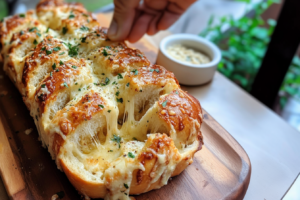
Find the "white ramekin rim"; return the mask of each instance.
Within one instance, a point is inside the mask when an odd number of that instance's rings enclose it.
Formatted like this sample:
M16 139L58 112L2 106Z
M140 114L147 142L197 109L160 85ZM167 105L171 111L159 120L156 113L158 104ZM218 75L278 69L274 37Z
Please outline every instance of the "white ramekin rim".
M206 39L202 37L197 35L191 34L181 33L183 34L174 34L166 37L161 41L160 46L160 51L169 59L181 65L193 68L207 68L216 66L220 61L222 56L221 57L221 52L219 48L213 43ZM186 62L180 61L172 57L168 54L166 50L167 46L166 46L170 41L175 41L179 43L181 42L179 41L191 41L196 42L205 46L210 49L213 53L213 56L211 62L204 64L191 64Z

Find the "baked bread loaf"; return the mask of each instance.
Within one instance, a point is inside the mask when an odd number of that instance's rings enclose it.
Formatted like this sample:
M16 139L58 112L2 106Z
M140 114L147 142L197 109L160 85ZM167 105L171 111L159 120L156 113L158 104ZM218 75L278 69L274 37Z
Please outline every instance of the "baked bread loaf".
M5 18L0 25L1 56L4 62L4 70L17 87L36 124L43 145L48 149L58 168L65 172L70 181L81 194L93 198L118 199L128 199L130 194L140 194L167 184L169 177L179 175L187 166L193 162L193 156L197 150L201 149L203 143L200 129L202 121L202 111L199 102L193 97L180 89L178 82L172 73L160 66L151 64L144 54L137 49L131 49L123 42L114 42L109 40L106 35L107 29L102 27L93 15L85 10L81 4L76 3L68 4L58 0L43 0L37 6L36 11L30 11L26 13Z

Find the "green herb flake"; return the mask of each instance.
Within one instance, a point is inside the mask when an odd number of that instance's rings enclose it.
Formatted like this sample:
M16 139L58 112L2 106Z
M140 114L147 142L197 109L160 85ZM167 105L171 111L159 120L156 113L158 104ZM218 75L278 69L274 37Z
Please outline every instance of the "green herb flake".
M174 92L178 95L179 94L177 90Z
M131 158L135 158L135 156L132 152L128 152L128 157Z
M132 71L134 74L134 75L138 75L138 70L136 69Z
M68 84L65 82L64 81L63 86L68 88Z
M112 54L107 53L106 49L104 48L102 52L103 55L106 56L107 56Z
M32 28L31 29L30 27L29 32L33 32L35 30L39 30L35 27Z
M74 69L78 69L76 68L78 67L73 65L72 68Z
M59 64L61 65L65 64L60 60Z
M134 137L132 139L137 141L137 139L138 138Z
M46 31L47 34L49 31L49 26Z
M37 32L36 31L36 35L39 37L41 37L41 34Z
M154 72L155 70L158 74L160 72L159 69L154 69Z
M117 102L119 103L123 103L123 98L116 98Z
M54 76L53 75L52 71L51 73L50 71L50 77Z
M78 91L81 91L81 88L79 88Z
M130 187L125 183L124 182L124 187L127 189Z
M37 40L35 39L34 38L33 44L36 45L38 44Z
M64 35L68 32L68 28L67 27L63 27L62 30L63 35Z
M162 103L162 107L166 107L168 100L167 100Z
M105 81L105 85L108 85L110 81L110 79L106 77Z
M84 13L82 15L86 17L88 17L88 15Z
M128 87L129 87L130 83L129 82L125 85Z
M42 47L41 49L42 51L46 50L46 47Z
M148 70L151 72L152 72L155 70L153 69Z
M56 64L55 62L52 66L53 70L57 69L56 68Z
M24 33L24 31L22 29L20 32L20 35L23 35Z
M143 58L143 55L141 54L138 54L136 55L140 57Z
M27 16L23 13L18 15L20 16L19 17L25 18Z
M98 106L103 109L104 107L104 105L100 104Z
M53 51L57 52L58 51L62 49L60 47L56 47L52 49L54 50Z
M72 12L69 16L69 19L71 19L75 18L75 16Z
M122 74L119 73L117 77L119 79L123 79L123 78Z
M82 37L84 38L81 38L81 42L84 43L86 42L86 37Z
M114 94L117 96L119 96L120 92L118 91Z
M53 52L50 50L46 50L46 54L49 55Z
M110 111L112 110L108 110L108 113L112 112Z
M80 30L85 31L89 31L89 28L83 25L80 27Z
M66 53L65 52L62 52L58 55L62 55Z
M114 134L112 140L111 138L112 141L117 143L118 145L119 143L119 147L120 149L121 137Z
M41 88L45 88L46 86L46 84L42 84L41 87Z

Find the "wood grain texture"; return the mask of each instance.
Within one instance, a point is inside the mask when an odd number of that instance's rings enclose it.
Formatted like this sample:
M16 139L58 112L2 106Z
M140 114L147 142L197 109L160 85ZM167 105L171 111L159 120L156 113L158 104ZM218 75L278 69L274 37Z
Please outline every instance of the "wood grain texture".
M38 134L32 119L22 100L21 96L8 78L4 74L1 66L0 75L0 172L10 198L15 200L24 199L32 200L35 199L50 199L52 195L60 191L64 191L65 195L64 199L76 200L81 198L77 192L69 182L64 173L59 171L47 150L43 148L38 138ZM246 153L230 134L223 129L209 114L204 111L204 122L202 128L205 144L202 150L195 154L194 163L187 168L183 173L171 179L169 184L158 190L156 190L134 197L138 200L155 199L170 199L174 200L191 199L243 199L249 184L251 172L251 166L250 161ZM155 63L157 49L153 46L145 39L143 39L132 47L138 48L145 53L148 58ZM33 130L28 136L23 132L31 127ZM105 16L100 16L101 21L106 21Z

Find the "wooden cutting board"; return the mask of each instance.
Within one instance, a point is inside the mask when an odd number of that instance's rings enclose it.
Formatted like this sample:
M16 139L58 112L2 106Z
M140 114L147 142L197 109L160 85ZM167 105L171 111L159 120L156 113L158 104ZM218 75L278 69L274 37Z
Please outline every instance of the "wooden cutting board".
M52 195L63 190L64 196L63 200L76 200L82 198L70 183L64 173L58 170L49 153L41 145L35 125L28 111L23 102L20 94L8 78L4 73L1 66L0 73L0 173L5 185L7 192L11 199L18 200L28 200L51 199ZM172 178L167 185L158 190L156 190L134 197L138 200L150 200L168 199L172 200L195 199L211 200L224 199L243 199L249 185L251 172L251 163L245 151L229 133L221 126L204 110L204 121L202 125L202 131L205 144L201 151L196 153L194 159L194 163L187 168L182 174ZM151 62L155 62L156 59L157 49L144 38L139 42L132 46L144 52ZM109 22L108 16L98 15L103 26L107 26ZM26 135L25 130L33 128L31 133Z

